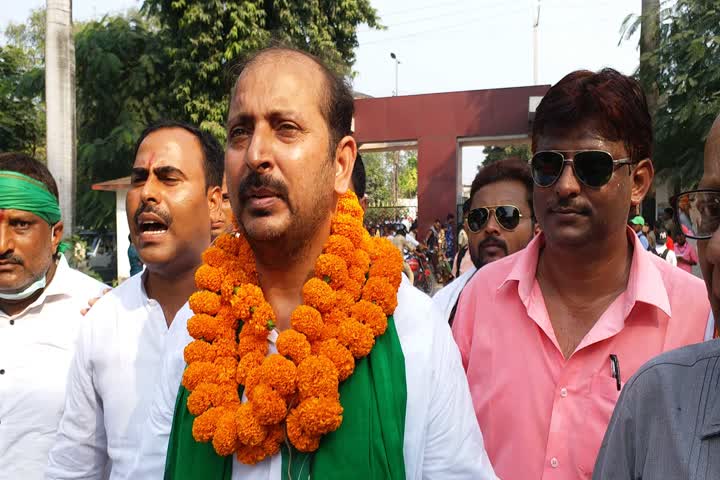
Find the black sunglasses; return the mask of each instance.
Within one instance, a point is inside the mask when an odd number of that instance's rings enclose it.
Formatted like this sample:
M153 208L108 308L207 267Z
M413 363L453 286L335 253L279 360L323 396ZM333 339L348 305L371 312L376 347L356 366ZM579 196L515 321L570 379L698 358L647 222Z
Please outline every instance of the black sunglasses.
M496 221L502 228L508 231L513 231L519 224L520 220L523 216L517 207L510 205L500 205L496 206L481 207L469 211L467 218L467 223L469 230L473 233L478 233L483 229L490 219L490 215L494 213Z
M720 190L701 189L685 192L671 198L670 202L675 212L675 219L684 234L687 238L703 240L711 238L717 229L720 228Z
M630 165L634 163L628 158L615 160L610 153L598 150L584 150L580 151L567 151L574 154L572 159L566 159L562 152L554 151L541 151L534 154L530 162L533 179L536 185L543 187L550 187L559 179L566 165L571 165L575 176L582 184L592 188L598 188L607 184L610 180L615 169L622 165Z

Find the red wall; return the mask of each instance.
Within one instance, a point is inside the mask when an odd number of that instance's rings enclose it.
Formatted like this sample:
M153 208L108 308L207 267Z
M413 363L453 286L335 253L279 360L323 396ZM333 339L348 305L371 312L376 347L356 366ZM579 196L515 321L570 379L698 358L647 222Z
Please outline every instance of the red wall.
M529 133L528 102L529 96L543 96L548 89L548 85L538 86L377 98L355 99L355 137L358 143L409 141L416 140L418 145L418 215L421 232L436 218L445 219L447 214L455 211L458 172L456 150L458 137L491 137L509 135L525 135Z

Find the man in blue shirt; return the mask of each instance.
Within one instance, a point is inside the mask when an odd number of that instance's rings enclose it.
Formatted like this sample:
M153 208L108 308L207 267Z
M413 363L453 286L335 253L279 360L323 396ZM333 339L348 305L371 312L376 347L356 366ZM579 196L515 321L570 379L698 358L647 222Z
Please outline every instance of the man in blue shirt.
M631 223L631 227L636 233L644 249L647 250L649 249L649 244L648 240L646 236L643 232L643 228L645 224L644 218L638 215L633 218L630 222Z

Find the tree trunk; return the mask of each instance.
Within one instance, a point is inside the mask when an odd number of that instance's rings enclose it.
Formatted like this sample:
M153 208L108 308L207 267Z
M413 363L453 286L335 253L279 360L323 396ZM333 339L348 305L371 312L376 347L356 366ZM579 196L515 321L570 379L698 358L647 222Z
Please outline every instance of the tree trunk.
M659 93L657 83L657 69L649 64L646 56L659 48L660 4L660 0L642 0L641 25L640 52L640 81L646 94L650 113L654 120L657 110Z
M76 180L76 121L75 98L75 56L72 23L72 0L47 0L45 68L46 81L47 157L48 166L58 185L60 204L66 237L71 236L74 229Z

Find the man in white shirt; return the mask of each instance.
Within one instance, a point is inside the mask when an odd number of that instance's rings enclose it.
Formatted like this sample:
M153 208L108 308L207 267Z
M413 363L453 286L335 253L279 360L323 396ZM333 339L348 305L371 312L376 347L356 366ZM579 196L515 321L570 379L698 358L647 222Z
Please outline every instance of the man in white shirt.
M480 170L472 183L469 210L465 218L465 227L468 232L468 249L474 266L461 275L434 295L433 302L442 313L447 321L452 324L459 297L465 286L479 268L487 264L525 248L534 235L534 219L532 205L532 193L533 183L528 164L517 159L504 159L489 165Z
M45 165L24 154L9 153L0 155L0 480L38 480L42 478L47 462L48 451L54 441L59 419L62 413L66 379L81 321L80 309L86 305L88 297L100 294L104 285L90 277L70 268L60 250L63 231L56 183Z
M658 231L657 235L656 246L650 251L672 265L677 267L677 258L674 251L668 249L666 244L668 237L668 231L661 227Z
M346 436L349 418L360 419L349 444L334 444L339 451L325 449L333 440L326 435L313 455L298 454L288 422L288 439L282 452L275 450L244 464L234 455L220 457L210 445L197 442L183 419L189 416L182 392L175 402L185 364L183 349L193 339L186 333L168 347L138 459L127 478L152 479L169 478L174 480L205 479L281 480L292 470L294 479L323 478L495 479L472 410L468 388L448 326L426 296L402 279L397 296L397 306L383 335L379 336L367 358L358 358L351 376L341 384L341 401L356 399L352 386L369 378L357 372L369 367L379 379L374 388L392 388L397 394L386 397L379 421L377 402L362 403L367 409L353 409L345 402L342 423L333 435ZM347 85L314 57L294 50L274 48L260 52L246 64L235 86L229 112L226 166L233 210L253 254L260 287L275 316L274 329L261 343L272 353L281 349L279 338L290 329L290 316L303 301L304 284L310 277L332 229L336 238L347 230L336 230L335 211L339 198L346 198L357 147L349 132L354 104ZM377 349L402 355L389 365L374 355ZM389 244L387 256L400 279L399 256ZM362 230L361 220L346 214L346 223ZM363 232L366 243L388 244ZM320 472L321 456L335 468ZM402 367L404 375L394 378L395 367ZM350 205L355 216L360 208L356 201ZM379 430L368 431L367 424L378 425ZM397 410L397 397L405 399ZM385 431L388 424L399 428Z
M162 122L148 127L137 142L126 206L132 239L146 268L97 301L83 320L76 353L69 373L64 414L60 422L57 441L50 451L46 479L102 479L108 471L111 479L124 478L138 448L141 429L147 417L148 400L157 380L166 341L175 329L185 329L184 321L191 313L185 304L188 297L195 289L194 274L201 261L201 252L210 245L210 214L221 208L221 184L223 173L222 147L213 136L190 125L177 122Z

